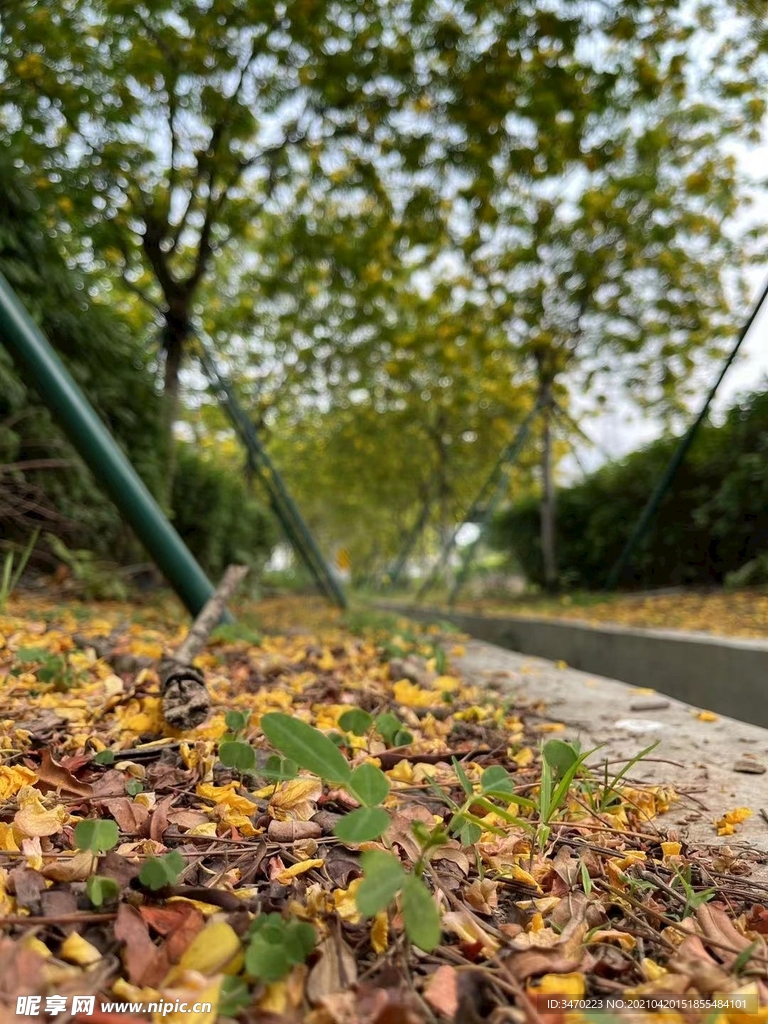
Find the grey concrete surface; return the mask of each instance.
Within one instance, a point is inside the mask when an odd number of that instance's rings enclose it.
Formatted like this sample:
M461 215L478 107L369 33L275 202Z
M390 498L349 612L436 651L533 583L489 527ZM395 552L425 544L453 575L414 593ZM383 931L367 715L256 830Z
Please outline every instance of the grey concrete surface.
M768 824L760 812L768 806L768 774L747 774L735 769L739 767L768 768L768 730L721 716L712 722L698 719L699 708L609 679L561 667L549 661L519 654L474 639L462 643L466 651L459 656L451 654L456 642L449 639L445 646L453 662L467 680L509 694L529 722L556 721L563 723L566 730L551 734L564 739L580 739L582 746L605 744L595 758L625 762L657 739L660 744L647 760L640 761L630 772L631 778L640 782L670 785L688 794L673 804L669 812L649 825L651 831L660 826L677 832L698 849L718 850L747 866L752 880L768 884ZM735 807L748 807L753 813L745 823L736 826L736 834L720 838L714 822Z
M422 621L450 621L473 636L521 653L567 662L570 667L616 679L637 686L649 686L665 694L756 725L768 726L768 643L677 631L648 630L606 625L597 626L580 621L542 618L486 616L447 612L441 609L377 603L377 607L386 607Z

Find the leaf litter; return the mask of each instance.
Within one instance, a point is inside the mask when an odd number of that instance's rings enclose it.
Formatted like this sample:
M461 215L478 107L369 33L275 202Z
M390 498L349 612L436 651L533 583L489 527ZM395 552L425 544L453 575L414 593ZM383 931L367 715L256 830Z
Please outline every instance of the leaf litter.
M646 998L646 1015L670 1020L768 1019L768 890L668 833L654 821L678 796L671 786L643 786L631 780L637 756L619 767L558 738L558 730L501 694L461 679L449 661L457 640L405 622L350 622L312 600L279 599L256 608L264 634L237 626L215 631L195 665L205 676L212 704L209 719L187 733L170 728L161 717L158 661L178 646L186 632L176 611L108 604L94 609L17 599L0 619L0 1020L13 1020L17 996L94 995L100 1008L90 1021L285 1022L364 1024L585 1019L575 1001L603 997ZM712 1004L733 996L749 996L750 1013L711 1012ZM746 813L736 807L715 824L724 835L736 831ZM177 1014L148 1006L211 1003L211 1009ZM108 1010L117 999L137 1004L130 1014Z

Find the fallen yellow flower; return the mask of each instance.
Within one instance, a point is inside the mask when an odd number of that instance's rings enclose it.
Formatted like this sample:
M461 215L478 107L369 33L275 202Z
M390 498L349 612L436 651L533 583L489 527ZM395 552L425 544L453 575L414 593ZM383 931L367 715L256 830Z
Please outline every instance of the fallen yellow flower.
M31 786L37 781L38 777L35 772L23 766L10 767L6 766L0 766L0 801L9 800L19 792L24 786Z
M726 812L723 817L715 822L718 835L731 835L736 832L735 825L740 824L747 820L752 814L751 808L741 807Z
M315 868L323 867L325 861L321 858L315 858L309 860L303 861L293 865L281 871L275 876L275 880L282 884L287 884L293 879Z

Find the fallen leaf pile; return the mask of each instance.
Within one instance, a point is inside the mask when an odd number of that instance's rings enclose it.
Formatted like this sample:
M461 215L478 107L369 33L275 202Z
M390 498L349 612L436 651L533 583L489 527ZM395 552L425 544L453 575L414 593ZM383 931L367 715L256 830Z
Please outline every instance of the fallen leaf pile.
M407 625L353 632L313 601L277 601L259 608L263 637L232 626L216 631L196 664L206 675L214 712L189 735L168 730L159 711L157 661L184 636L180 619L147 611L138 623L130 606L60 607L18 600L0 618L0 1022L36 1018L16 1015L18 997L41 997L40 1020L52 996L68 1001L58 1019L107 1024L145 1021L199 1024L231 1019L250 1024L419 1024L423 1022L538 1021L548 1000L622 996L710 1001L737 994L750 996L750 1014L733 1015L733 1021L766 1020L768 1003L768 891L662 831L654 820L676 797L671 788L640 786L628 769L602 767L598 750L569 781L563 773L574 750L542 729L540 716L515 706L514 691L470 685L450 667L455 640ZM303 769L285 782L264 777L273 755L260 726L263 715L280 711L333 737L348 764L380 766L390 782L384 805L392 821L379 842L346 843L334 835L339 819L357 806L350 794ZM442 937L428 953L406 935L408 887L367 917L358 906L362 859L373 852L398 858L405 878L420 872L441 919ZM344 732L339 720L351 710L388 717L380 732ZM253 770L226 768L218 756L223 743L254 750ZM480 788L490 776L511 780L498 813L489 813ZM729 1014L664 1008L663 1021L730 1019ZM477 833L446 834L455 807L464 802ZM95 1010L72 1012L74 997L95 997ZM727 831L744 818L738 808L718 823ZM136 1004L132 1011L110 1009L116 1000ZM228 733L233 719L244 724L234 740ZM442 835L425 856L425 836ZM584 1020L565 1008L553 1016Z
M708 592L674 592L645 595L621 595L606 597L591 595L565 595L559 598L525 599L499 601L488 599L459 603L458 609L493 615L503 614L578 619L593 623L607 623L631 627L666 630L671 629L757 639L768 639L768 593L758 590L728 591L719 590Z

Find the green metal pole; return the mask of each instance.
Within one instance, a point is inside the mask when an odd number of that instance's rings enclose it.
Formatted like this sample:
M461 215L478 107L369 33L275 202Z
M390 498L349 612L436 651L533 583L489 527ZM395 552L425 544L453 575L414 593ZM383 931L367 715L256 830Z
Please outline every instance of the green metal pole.
M325 596L343 610L346 606L345 594L327 564L316 542L295 503L288 492L281 476L262 444L253 425L240 406L231 384L220 371L204 340L197 334L200 362L212 385L220 391L219 400L227 412L242 442L251 455L260 478L269 496L271 506L296 552L315 579Z
M611 570L605 586L606 590L611 591L615 589L631 557L657 511L679 467L687 454L717 392L722 381L735 358L747 334L768 296L768 281L739 333L733 347L721 369L719 376L710 390L700 411L674 452L662 476L643 509L624 548Z
M482 486L471 507L470 511L456 528L441 552L429 575L415 595L414 602L418 603L429 590L448 561L462 527L479 511L486 497L496 486L504 471L505 466L514 464L519 454L530 427L542 404L540 396L519 427L512 441L505 447L496 464Z
M431 511L431 502L427 502L423 507L416 522L407 536L398 556L385 589L391 590L397 585L401 574L416 543L427 525Z
M0 273L0 337L23 375L30 380L81 456L151 555L191 614L196 615L215 591L213 586L104 425L47 340L26 311L4 277Z

